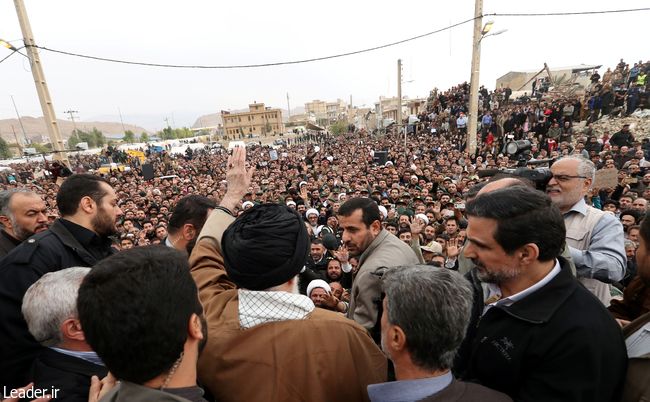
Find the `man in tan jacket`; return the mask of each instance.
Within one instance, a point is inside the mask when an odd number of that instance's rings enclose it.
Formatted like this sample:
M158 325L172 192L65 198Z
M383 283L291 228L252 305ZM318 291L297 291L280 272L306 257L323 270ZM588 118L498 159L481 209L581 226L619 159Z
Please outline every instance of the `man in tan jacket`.
M297 278L308 253L309 241L304 224L297 213L285 206L270 204L250 208L235 220L229 212L237 206L249 185L253 171L245 168L245 148L235 148L229 161L228 190L220 205L208 218L190 258L191 272L196 282L208 325L208 340L199 361L198 370L200 382L220 401L368 401L366 390L368 384L386 381L386 358L361 326L337 313L317 308L310 299L297 293Z

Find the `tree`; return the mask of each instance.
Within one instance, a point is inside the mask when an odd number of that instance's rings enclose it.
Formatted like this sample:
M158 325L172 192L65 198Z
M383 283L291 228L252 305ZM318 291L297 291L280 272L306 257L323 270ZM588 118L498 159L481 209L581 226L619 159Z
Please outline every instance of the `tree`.
M69 138L67 143L69 149L75 149L77 144L83 141L81 141L77 132L77 130L73 130L73 132L71 136Z
M0 137L0 158L4 159L8 159L12 157L13 156L11 151L7 143L4 139Z
M50 153L53 149L52 145L51 143L43 144L37 143L33 143L35 144L32 144L35 149L37 153Z
M106 144L106 139L101 131L100 131L94 127L93 128L93 129L91 133L90 133L94 139L95 146L100 147Z
M344 120L340 120L332 124L329 128L330 132L335 135L338 135L346 133L348 129L348 125L346 121Z
M176 139L176 133L170 126L166 126L159 134L160 138L164 140Z
M149 137L147 133L143 131L140 136L139 139L142 143L143 142L147 143L149 141Z
M130 130L126 130L123 137L123 141L130 144L134 142L135 142L135 136L134 132Z

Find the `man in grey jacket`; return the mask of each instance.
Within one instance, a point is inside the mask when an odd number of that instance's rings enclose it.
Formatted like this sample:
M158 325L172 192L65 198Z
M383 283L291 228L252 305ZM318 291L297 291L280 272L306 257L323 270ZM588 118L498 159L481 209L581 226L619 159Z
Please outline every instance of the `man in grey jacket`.
M381 296L381 281L377 271L385 267L392 267L418 264L418 258L409 246L382 228L378 206L374 201L368 198L353 198L342 204L338 212L339 226L343 231L342 240L350 255L359 258L359 270L353 284L348 316L368 330L375 341L379 342L380 338Z

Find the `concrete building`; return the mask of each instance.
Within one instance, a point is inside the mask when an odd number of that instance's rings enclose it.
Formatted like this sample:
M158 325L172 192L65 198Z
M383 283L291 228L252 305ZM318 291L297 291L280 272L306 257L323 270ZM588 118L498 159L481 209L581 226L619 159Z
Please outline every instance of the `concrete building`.
M318 100L314 100L304 104L305 110L305 114L313 114L316 119L327 119L327 102Z
M225 111L221 111L224 135L231 137L233 136L238 137L239 135L248 136L256 135L258 136L275 135L285 132L285 127L283 121L282 110L278 108L265 107L264 103L254 103L249 105L249 112L233 113Z
M533 77L540 72L541 68L537 70L527 71L511 71L498 78L496 82L496 88L509 87L513 91L524 91L530 94L532 90ZM589 78L594 71L601 67L601 65L587 65L581 64L581 65L553 68L549 68L551 74L554 80L564 76L564 80L572 80L583 88L589 85ZM544 71L536 77L539 79L548 77L547 72Z
M327 118L329 123L332 123L338 120L343 115L347 112L347 105L340 99L335 100L337 101L331 102L327 102L326 105Z

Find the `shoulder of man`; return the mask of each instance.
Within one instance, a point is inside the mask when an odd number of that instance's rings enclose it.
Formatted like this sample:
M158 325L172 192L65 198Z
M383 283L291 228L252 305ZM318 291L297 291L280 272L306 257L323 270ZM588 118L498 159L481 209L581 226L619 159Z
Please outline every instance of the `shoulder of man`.
M480 400L483 402L512 402L512 399L507 395L478 384L454 380L450 385L438 393L422 400L424 402L449 401L468 402Z
M33 262L35 256L41 253L49 254L50 253L43 251L50 248L52 240L57 237L49 231L37 234L24 241L10 252L0 263L0 268L4 268L8 266L16 264L20 265L29 264Z

